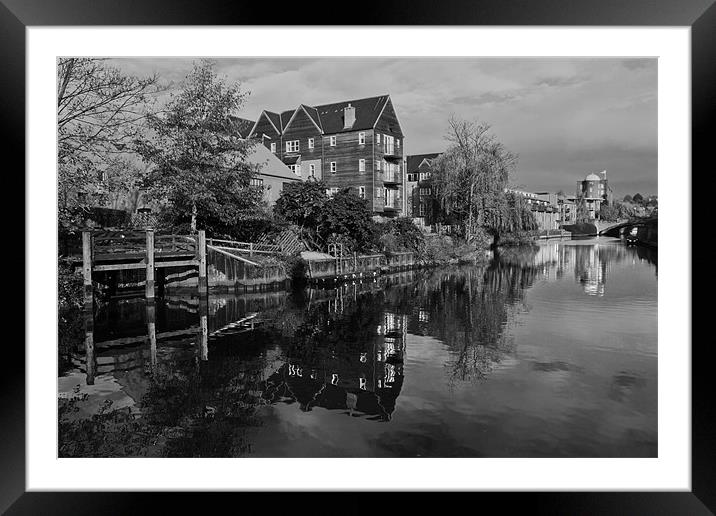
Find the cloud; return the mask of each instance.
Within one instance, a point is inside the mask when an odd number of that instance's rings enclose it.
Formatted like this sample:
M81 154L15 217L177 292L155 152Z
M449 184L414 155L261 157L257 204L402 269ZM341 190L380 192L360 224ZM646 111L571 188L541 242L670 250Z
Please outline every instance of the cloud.
M444 149L448 118L453 115L490 124L494 133L511 150L520 156L519 165L513 181L533 190L571 190L576 181L591 171L607 169L615 192L631 193L635 186L644 191L656 191L657 121L657 59L575 58L256 58L216 59L217 71L251 92L240 115L254 120L264 108L280 112L302 104L319 104L390 93L406 137L405 146L407 153L435 152ZM177 85L191 68L192 59L112 59L128 73L140 75L156 72L169 83Z

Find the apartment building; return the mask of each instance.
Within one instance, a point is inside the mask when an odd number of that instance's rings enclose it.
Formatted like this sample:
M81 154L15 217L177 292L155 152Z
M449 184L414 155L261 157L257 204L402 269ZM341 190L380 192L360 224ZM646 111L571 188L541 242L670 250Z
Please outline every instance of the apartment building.
M408 155L405 161L407 209L407 216L412 217L415 223L422 226L429 225L433 222L430 217L430 208L433 201L431 180L433 161L441 155L441 153L429 153L431 154Z
M354 189L358 195L368 200L374 214L383 217L394 217L404 213L405 177L403 163L404 135L389 95L384 95L315 106L302 104L293 110L280 112L263 111L254 124L248 137L257 139L288 166L296 176L306 180L311 178L322 179L327 185L329 195L347 187Z

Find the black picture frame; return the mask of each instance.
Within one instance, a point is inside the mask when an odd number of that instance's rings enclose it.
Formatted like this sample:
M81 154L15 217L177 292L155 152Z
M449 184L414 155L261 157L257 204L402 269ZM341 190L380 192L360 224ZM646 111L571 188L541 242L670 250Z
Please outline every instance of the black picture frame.
M0 0L0 55L2 60L3 146L7 156L21 157L14 167L4 167L7 181L15 181L15 192L25 192L24 176L15 172L24 168L25 132L25 29L29 26L96 25L342 25L512 25L691 26L692 76L692 171L707 167L711 147L710 126L716 112L716 10L713 0L541 0L442 1L382 2L379 9L357 9L348 17L339 4L314 2L310 13L283 10L268 2L161 0L145 0L141 2L76 0ZM697 339L692 327L692 490L688 492L483 493L472 494L500 504L501 510L521 507L537 513L564 514L713 514L716 510L716 433L713 427L716 405L711 398L716 386L711 369L712 347L708 338ZM25 487L25 350L13 339L7 339L3 356L6 366L0 378L0 406L3 410L0 428L0 510L12 514L123 514L151 508L147 501L159 497L163 513L178 508L191 510L193 502L204 508L222 502L203 494L191 501L180 493L27 493ZM692 320L703 321L712 302L698 303L692 298ZM692 271L707 270L708 253L692 257ZM240 494L243 503L275 504L260 500L266 493ZM693 222L705 220L706 201L692 208ZM25 263L24 245L17 244L12 263ZM346 497L332 511L357 510ZM9 299L24 311L24 296L17 296L17 285ZM13 226L23 217L25 210L12 210ZM690 345L686 342L660 343L660 345ZM693 180L698 176L692 172L692 187L703 188ZM421 493L413 501L424 504ZM706 169L699 177L706 181Z

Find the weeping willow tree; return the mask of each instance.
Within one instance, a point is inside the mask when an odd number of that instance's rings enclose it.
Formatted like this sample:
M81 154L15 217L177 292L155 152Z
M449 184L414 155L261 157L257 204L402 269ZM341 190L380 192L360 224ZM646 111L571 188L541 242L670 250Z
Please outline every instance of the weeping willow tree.
M446 151L435 161L432 179L433 191L441 213L440 219L458 226L465 240L469 243L475 241L480 233L485 231L493 237L493 245L497 244L501 234L533 229L537 226L534 217L520 196L506 192L510 177L517 164L517 156L509 151L491 134L489 125L451 118L447 138L450 143Z

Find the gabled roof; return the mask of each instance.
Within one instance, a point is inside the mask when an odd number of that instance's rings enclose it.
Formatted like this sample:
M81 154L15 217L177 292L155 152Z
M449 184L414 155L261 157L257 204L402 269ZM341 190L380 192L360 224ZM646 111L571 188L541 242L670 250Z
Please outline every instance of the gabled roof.
M303 105L302 106L308 115L319 128L320 128L322 132L323 130L319 114L318 115L318 110L314 107Z
M382 95L382 96L351 100L316 106L315 107L318 113L320 120L320 124L325 134L339 133L339 132L360 130L373 128L389 99L389 95ZM355 108L356 121L350 128L344 129L344 109L349 104Z
M282 133L282 127L280 115L277 113L272 112L268 111L264 111L269 120L275 128L279 133Z
M248 162L261 165L260 176L269 176L276 177L288 180L300 181L301 179L296 175L274 154L263 145L255 143L249 150L246 158Z
M232 115L231 120L235 127L235 129L238 133L239 137L243 138L247 138L255 125L255 121L254 121L239 117L233 116Z
M289 110L283 111L280 115L280 127L282 133L285 129L289 121L295 112L297 110L293 109L295 110Z
M428 160L428 162L436 158L443 153L431 153L427 154L409 155L407 156L406 171L408 173L412 173L417 172L421 164L424 160Z
M341 132L373 129L389 100L389 94L380 96L351 100L316 106L308 106L302 103L297 109L285 111L279 114L274 112L263 111L281 134L285 130L290 120L299 109L303 108L319 129L325 134L333 134ZM344 128L344 110L349 104L355 108L356 120L350 128Z

